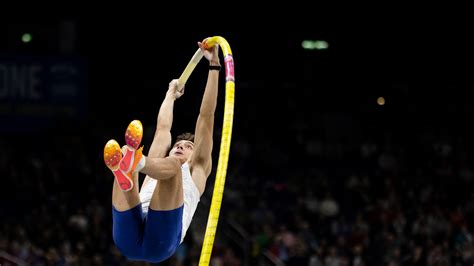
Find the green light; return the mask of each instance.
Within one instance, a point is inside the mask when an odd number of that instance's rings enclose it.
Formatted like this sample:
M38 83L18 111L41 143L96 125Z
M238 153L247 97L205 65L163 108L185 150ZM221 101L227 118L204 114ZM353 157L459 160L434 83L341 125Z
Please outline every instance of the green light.
M312 49L312 42L308 40L304 40L302 43L302 46L303 48L309 50L307 49Z
M316 41L314 44L315 48L319 50L326 49L327 49L329 45L328 44L326 41Z
M22 41L25 43L27 43L31 41L32 39L32 35L29 33L24 33L22 36Z
M319 50L323 50L328 49L329 45L328 42L321 40L304 40L302 43L302 48L308 50L315 50L313 49Z

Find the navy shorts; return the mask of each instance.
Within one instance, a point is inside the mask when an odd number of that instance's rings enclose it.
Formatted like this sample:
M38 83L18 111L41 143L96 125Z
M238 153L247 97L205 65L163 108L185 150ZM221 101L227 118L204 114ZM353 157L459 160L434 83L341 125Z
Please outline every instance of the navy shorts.
M172 256L175 252L181 241L182 228L183 206L173 210L162 211L158 211L150 209L146 215L143 213L141 203L137 206L127 211L119 211L112 207L113 221L113 238L117 247L125 257L131 260L137 260L155 263L163 261Z

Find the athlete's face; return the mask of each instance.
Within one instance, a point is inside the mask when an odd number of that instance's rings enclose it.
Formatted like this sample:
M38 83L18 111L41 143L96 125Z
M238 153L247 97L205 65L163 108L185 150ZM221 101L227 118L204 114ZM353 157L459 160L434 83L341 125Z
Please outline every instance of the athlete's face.
M179 159L183 165L188 159L189 159L193 152L194 147L194 143L190 141L186 140L182 140L175 143L169 154L170 157L174 157Z

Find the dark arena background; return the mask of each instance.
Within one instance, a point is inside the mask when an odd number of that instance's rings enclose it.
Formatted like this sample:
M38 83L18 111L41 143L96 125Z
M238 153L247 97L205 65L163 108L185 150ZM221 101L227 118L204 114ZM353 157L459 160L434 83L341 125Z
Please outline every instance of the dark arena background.
M122 143L125 129L131 120L141 119L145 131L143 142L147 154L156 127L156 116L170 81L179 76L198 47L197 42L209 36L222 36L227 40L234 54L236 82L235 113L226 186L210 265L377 265L474 265L474 124L473 28L469 16L441 13L425 18L421 12L410 15L396 13L387 17L383 12L375 19L353 16L345 18L326 16L320 11L313 16L274 16L271 21L244 12L228 18L224 12L216 14L218 22L206 23L205 17L181 23L135 14L137 18L63 15L1 18L0 30L0 265L151 265L146 263L127 261L114 245L112 238L111 196L113 176L103 162L103 147L111 137ZM224 106L225 80L221 70L214 134L213 169L186 238L174 256L159 265L197 265L210 206L219 151ZM175 103L172 135L194 130L208 70L204 58L187 82L184 96ZM228 22L245 20L252 23L246 26Z

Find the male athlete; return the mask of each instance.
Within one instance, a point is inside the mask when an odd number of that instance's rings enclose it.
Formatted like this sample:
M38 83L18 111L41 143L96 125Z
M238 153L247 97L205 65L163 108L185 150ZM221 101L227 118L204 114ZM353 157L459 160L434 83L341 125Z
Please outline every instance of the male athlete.
M208 77L194 134L186 133L178 136L173 146L170 130L172 125L174 101L184 93L184 89L179 87L177 80L172 80L158 114L155 135L147 156L143 155L140 147L143 131L141 122L137 120L131 122L125 132L125 144L122 149L114 139L108 141L104 149L104 157L105 163L115 177L113 186L112 199L113 225L113 238L116 245L123 255L132 260L141 260L155 263L165 260L173 255L176 249L182 242L188 229L212 168L212 158L214 114L216 108L220 62L218 54L218 45L208 48L205 40L197 43L204 56L210 62ZM146 174L141 190L138 190L138 172Z

